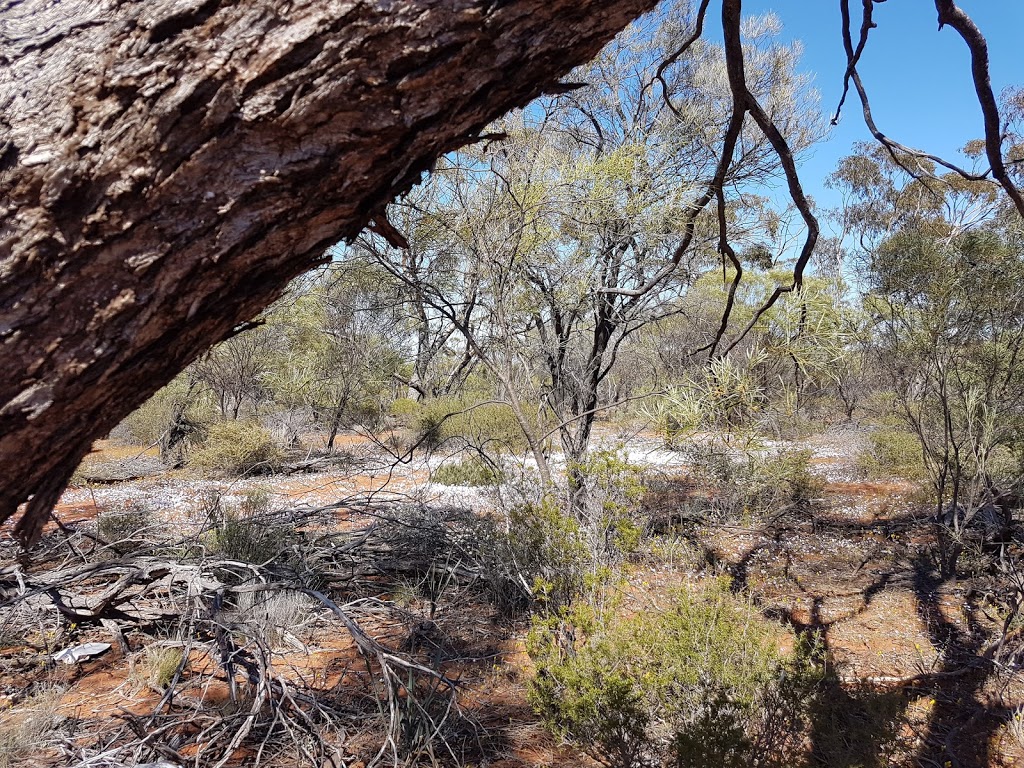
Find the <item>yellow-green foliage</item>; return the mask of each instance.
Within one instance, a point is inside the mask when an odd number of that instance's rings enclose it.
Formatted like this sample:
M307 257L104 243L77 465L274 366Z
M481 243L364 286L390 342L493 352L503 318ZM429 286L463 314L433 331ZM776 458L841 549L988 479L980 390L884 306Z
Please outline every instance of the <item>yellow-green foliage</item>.
M182 661L183 653L181 647L168 647L156 645L150 645L145 648L141 660L133 671L133 675L139 684L147 685L158 690L162 690L170 684Z
M420 404L411 398L406 398L395 399L389 407L389 415L396 419L403 424L407 425L411 424L413 419L420 408Z
M502 480L502 474L500 470L491 464L479 458L472 458L462 461L450 462L441 465L431 473L431 481L443 485L477 487L498 485Z
M550 608L568 603L582 587L584 573L588 557L583 535L576 520L566 515L554 501L547 499L537 504L528 503L513 508L510 513L508 532L505 543L521 579L531 585L531 598Z
M589 526L598 538L594 543L599 553L628 555L636 551L644 534L645 526L640 510L641 502L647 490L642 467L631 463L623 447L614 449L603 449L592 452L581 462L570 465L570 472L575 472L585 488L587 508L584 512Z
M602 761L615 766L634 766L654 756L656 764L710 768L754 764L754 752L770 738L758 730L769 721L792 731L790 742L797 743L803 724L803 711L816 679L816 669L806 648L789 655L779 650L785 631L762 618L754 604L731 593L728 581L720 578L705 587L674 592L663 610L626 615L622 611L602 613L581 603L553 617L536 620L528 638L528 650L537 668L529 690L530 702L552 731L583 746ZM786 765L789 756L776 740L773 748L781 754L757 755L758 765Z
M928 476L923 460L922 446L917 436L911 432L893 427L882 427L871 432L868 448L858 456L858 464L867 475L874 477L899 477L915 481L924 481Z
M274 442L269 432L257 423L248 421L229 421L220 422L210 426L206 440L191 456L190 464L199 471L235 476L270 473L277 469L282 459L282 451Z
M188 399L190 403L185 410L185 416L194 423L201 424L214 420L216 411L212 403L202 397L190 397L187 378L183 375L175 379L169 384L157 392L141 406L123 420L119 428L125 432L128 440L139 445L151 445L157 442L169 427L176 406Z
M266 517L269 512L269 495L264 491L256 489L248 492L237 505L222 506L220 496L215 497L208 502L207 512L213 527L211 544L214 551L225 559L257 564L267 563L280 555L295 538L295 530L285 526L267 523Z
M144 532L146 528L152 525L152 516L146 508L136 502L122 508L103 512L97 516L97 531L102 538L111 543L116 543L131 539Z
M432 448L451 442L461 442L486 453L520 452L527 448L525 437L510 407L501 403L474 404L463 400L452 398L440 398L421 404L412 419L414 429L425 447Z
M807 450L785 450L770 452L750 451L735 458L723 449L709 444L696 444L690 446L687 452L689 463L695 476L713 488L713 507L727 516L757 517L779 511L790 505L811 503L822 491L824 481L810 471L811 452Z
M810 461L812 454L810 450L786 450L748 458L745 469L739 475L745 505L756 514L767 514L788 504L800 504L810 502L822 492L824 481L810 472Z

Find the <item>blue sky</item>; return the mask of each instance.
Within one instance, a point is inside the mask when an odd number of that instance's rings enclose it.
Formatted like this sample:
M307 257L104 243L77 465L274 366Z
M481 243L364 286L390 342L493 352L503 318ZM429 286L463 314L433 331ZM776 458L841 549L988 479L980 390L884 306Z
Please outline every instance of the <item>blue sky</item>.
M879 27L873 30L859 68L871 101L873 114L878 128L897 141L955 160L963 159L956 151L970 139L983 137L982 123L970 73L970 58L965 44L956 32L948 27L939 32L933 0L890 0L875 6L874 17ZM837 0L748 0L743 4L745 15L773 11L784 24L783 38L801 40L804 46L803 69L815 75L815 85L821 94L823 111L831 117L840 96L845 65ZM992 81L997 95L1007 85L1024 85L1024 0L958 0L989 40ZM804 163L800 174L808 192L824 207L839 205L839 196L823 187L823 181L856 141L873 141L864 124L858 97L851 91L840 123ZM850 1L855 40L859 30L860 2ZM716 15L709 26L721 24Z

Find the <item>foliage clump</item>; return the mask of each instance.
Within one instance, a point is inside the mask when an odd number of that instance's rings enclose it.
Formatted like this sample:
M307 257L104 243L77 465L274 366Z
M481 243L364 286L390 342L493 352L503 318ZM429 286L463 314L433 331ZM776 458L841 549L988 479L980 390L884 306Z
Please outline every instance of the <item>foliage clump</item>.
M666 764L689 768L744 765L789 766L806 724L806 711L820 674L812 649L801 642L791 654L780 651L785 631L761 617L753 604L731 592L727 581L719 578L703 588L675 591L666 610L629 615L622 611L601 611L582 603L534 623L527 648L537 668L529 690L530 702L555 734L581 745L600 761L617 768Z
M196 470L236 477L271 473L278 469L283 458L283 452L266 429L254 422L229 420L210 425L206 439L198 450L193 453L190 463Z
M490 462L478 457L462 461L452 462L442 464L431 473L431 481L443 485L476 487L495 486L502 482L503 474L500 469Z
M578 494L578 499L570 498L569 508L575 509L587 539L590 553L599 562L617 561L629 557L637 550L646 532L647 522L641 512L641 503L647 491L643 467L631 462L624 448L594 450L581 461L571 463L568 472L576 487L569 492Z
M747 451L735 454L719 446L706 443L695 443L687 451L691 471L698 479L711 486L712 494L705 512L724 519L756 518L812 503L822 493L823 481L811 471L811 450L797 450Z
M915 481L925 481L928 476L922 456L923 451L918 436L908 430L897 427L883 427L874 430L870 435L868 447L857 456L857 464L868 477L897 477Z
M269 496L265 491L253 490L245 495L237 505L225 505L218 494L207 499L206 511L212 528L210 540L214 553L227 560L256 564L265 564L277 559L296 537L294 528L269 522Z
M406 416L411 423L417 442L427 449L433 449L443 445L455 447L466 447L490 455L524 451L527 447L526 439L509 406L499 403L472 403L470 399L445 397L430 400L419 405L412 414ZM406 404L400 411L406 412L410 409Z
M153 517L149 510L136 501L122 508L103 512L98 515L96 520L97 532L103 539L112 544L117 544L135 539L147 529L153 525Z

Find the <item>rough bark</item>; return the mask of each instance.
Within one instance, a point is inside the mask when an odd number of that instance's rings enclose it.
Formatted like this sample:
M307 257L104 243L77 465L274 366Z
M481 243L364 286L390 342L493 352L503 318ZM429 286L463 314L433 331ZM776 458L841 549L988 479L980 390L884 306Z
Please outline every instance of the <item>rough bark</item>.
M437 156L471 140L492 118L529 100L573 66L586 60L630 20L655 4L652 0L265 0L241 3L204 0L0 0L0 468L0 523L30 500L14 531L25 542L33 541L71 473L93 442L209 346L276 298L290 279L320 261L327 245L354 236L396 195L412 186Z

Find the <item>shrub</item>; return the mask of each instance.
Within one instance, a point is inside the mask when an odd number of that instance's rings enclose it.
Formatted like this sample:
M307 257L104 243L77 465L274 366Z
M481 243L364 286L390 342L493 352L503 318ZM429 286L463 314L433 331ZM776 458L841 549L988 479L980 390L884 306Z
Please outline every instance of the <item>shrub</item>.
M405 397L394 400L389 407L388 414L399 423L405 425L410 425L420 409L420 405L415 399Z
M138 445L152 445L159 441L170 425L176 413L184 411L180 414L191 423L199 425L213 421L217 410L208 399L193 394L186 376L182 375L160 390L142 405L123 420L113 431L111 435Z
M881 427L871 433L869 439L869 447L858 455L857 460L858 465L869 477L899 477L914 481L923 481L927 479L927 473L923 459L922 447L918 437L910 431L892 427Z
M691 445L687 452L689 465L694 475L714 488L715 492L710 504L710 510L726 518L745 517L757 517L783 510L788 507L810 504L823 490L823 480L812 473L810 467L811 452L807 450L785 450L770 452L748 451L736 457L709 443Z
M183 659L183 650L179 647L171 647L155 644L145 647L140 659L134 664L131 676L138 686L148 686L156 690L163 690L171 683Z
M782 451L747 457L746 466L741 466L739 480L745 506L759 514L765 514L787 505L804 505L810 503L823 490L823 481L810 472L811 450Z
M480 565L488 598L502 614L513 616L534 606L547 611L556 610L571 601L583 588L590 561L584 537L577 521L564 513L555 501L550 498L536 502L514 504L501 515L474 519L471 532L473 549Z
M8 768L18 762L33 755L39 756L41 748L61 720L58 710L63 690L53 687L48 687L40 690L29 697L20 705L6 712L0 723L0 768Z
M482 453L520 452L528 447L522 430L515 418L511 408L500 403L477 404L454 398L439 398L421 404L411 422L418 441L429 450L448 443L472 448Z
M257 423L242 421L223 421L210 426L206 439L198 450L193 453L190 463L201 471L241 477L246 475L270 473L278 469L282 458L282 453L267 430Z
M623 447L594 451L581 462L571 464L568 471L578 485L582 504L577 504L577 513L581 515L589 541L591 553L599 560L620 559L635 552L639 546L646 529L646 523L641 514L641 503L646 492L643 468L629 462Z
M477 456L468 460L442 464L431 473L431 481L442 485L478 487L499 485L502 481L502 474L499 468Z
M208 498L206 511L212 525L212 550L225 559L255 564L265 564L277 558L294 541L296 534L294 529L284 525L271 523L268 519L269 496L265 491L256 489L246 493L237 505L224 506L218 493Z
M684 768L710 768L740 765L789 765L806 724L804 715L819 676L813 652L800 644L790 656L778 651L784 630L762 618L753 604L731 593L727 581L719 579L702 590L674 592L672 605L663 612L634 614L601 613L584 604L535 622L528 639L528 650L537 668L529 690L529 701L554 733L581 745L602 762L623 768L654 764L671 764Z
M97 532L103 539L112 544L122 543L136 538L141 533L153 525L153 520L149 511L139 503L133 502L123 508L101 513L97 516Z

